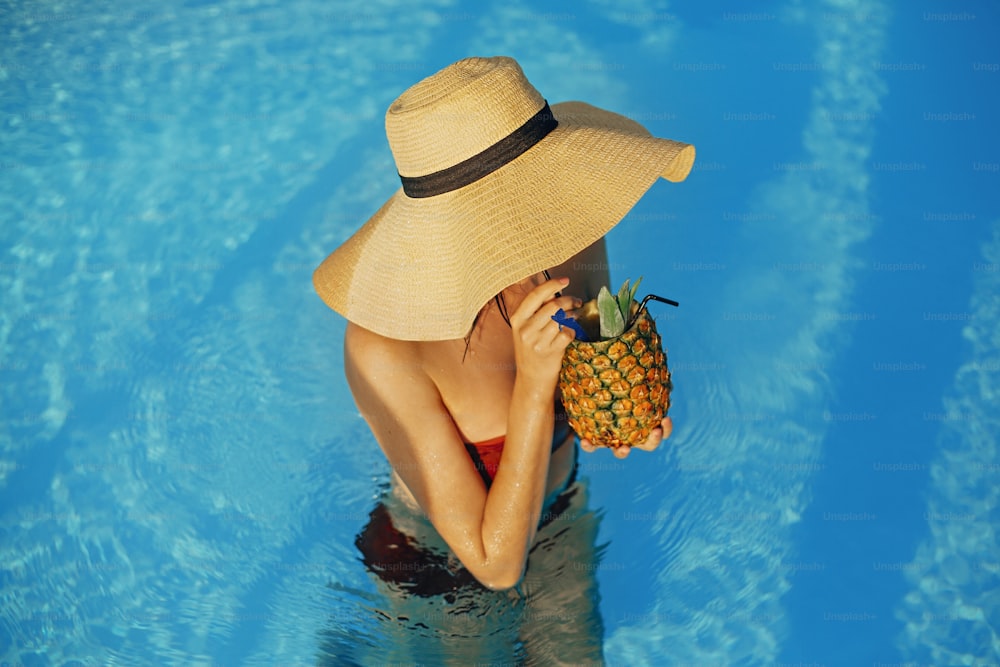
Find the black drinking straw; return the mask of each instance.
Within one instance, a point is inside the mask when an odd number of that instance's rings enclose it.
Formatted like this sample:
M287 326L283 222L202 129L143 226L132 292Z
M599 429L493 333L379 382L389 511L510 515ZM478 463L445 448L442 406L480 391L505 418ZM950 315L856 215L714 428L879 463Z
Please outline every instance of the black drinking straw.
M639 305L639 306L634 315L629 321L626 330L629 329L638 317L641 312L646 308L646 304L650 299L676 307L680 304L676 301L668 299L652 294L647 294L642 300Z

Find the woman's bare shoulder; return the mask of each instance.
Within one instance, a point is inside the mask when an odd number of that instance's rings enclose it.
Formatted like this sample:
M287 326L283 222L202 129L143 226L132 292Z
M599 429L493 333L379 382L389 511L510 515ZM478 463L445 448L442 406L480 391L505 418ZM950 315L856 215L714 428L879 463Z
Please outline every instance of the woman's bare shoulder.
M354 355L363 355L385 353L396 355L405 354L410 346L410 342L385 337L370 330L348 321L346 327L344 339L345 352Z
M388 338L349 322L344 339L344 356L345 372L356 401L363 408L378 405L396 412L407 412L409 406L427 401L437 402L438 396L433 384L424 372L418 343ZM399 402L392 399L401 387L406 387L407 401Z
M348 321L344 338L344 355L346 364L353 364L367 375L373 372L383 373L404 368L413 370L420 355L416 342L388 338Z

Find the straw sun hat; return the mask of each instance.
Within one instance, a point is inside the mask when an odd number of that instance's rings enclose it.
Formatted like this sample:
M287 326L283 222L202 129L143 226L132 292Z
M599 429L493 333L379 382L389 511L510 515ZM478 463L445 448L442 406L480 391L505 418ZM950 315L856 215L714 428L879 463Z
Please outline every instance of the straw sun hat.
M525 77L519 65L509 57L464 59L415 84L391 104L386 115L386 133L403 186L353 236L326 258L313 274L314 287L326 304L352 322L387 337L404 340L448 340L467 336L478 311L495 295L512 284L565 261L606 234L624 216L659 177L679 183L688 175L695 157L694 146L652 136L640 123L578 101L549 105Z

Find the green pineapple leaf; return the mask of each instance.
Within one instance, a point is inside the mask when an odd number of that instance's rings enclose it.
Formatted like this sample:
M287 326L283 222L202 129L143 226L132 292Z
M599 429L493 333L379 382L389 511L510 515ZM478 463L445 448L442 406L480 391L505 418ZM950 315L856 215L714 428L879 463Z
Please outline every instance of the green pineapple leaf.
M629 286L629 280L626 280L618 291L617 298L618 307L623 317L623 320L627 322L629 313L630 302L629 293L630 293Z
M641 276L630 288L630 281L627 279L620 289L617 296L617 301L624 323L623 330L629 326L631 319L631 310L635 295L642 278Z
M627 297L627 306L623 310L623 314L626 324L626 328L630 327L632 320L632 313L631 311L636 292L643 277L640 276L633 285L632 285Z
M614 338L621 335L624 331L625 321L623 317L617 301L611 294L607 288L602 286L598 296L597 303L600 316L600 333L603 338Z
M630 291L629 298L629 305L631 308L631 302L635 300L635 295L637 291L639 285L642 279L641 275L632 286Z

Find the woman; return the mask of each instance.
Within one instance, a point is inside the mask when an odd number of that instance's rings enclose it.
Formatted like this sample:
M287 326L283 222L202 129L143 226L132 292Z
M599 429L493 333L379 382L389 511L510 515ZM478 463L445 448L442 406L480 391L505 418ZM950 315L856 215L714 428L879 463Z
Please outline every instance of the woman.
M314 286L327 304L348 319L344 348L346 374L356 402L392 467L395 496L422 512L462 565L483 585L500 591L519 583L548 498L555 498L572 479L576 446L558 407L557 380L563 353L574 333L551 318L560 308L570 313L609 280L603 237L660 176L676 182L685 178L694 160L693 146L654 137L628 118L578 102L549 106L510 57L462 59L407 90L388 108L386 131L403 186L364 226L323 262L314 274ZM671 432L668 417L640 448L652 450Z

